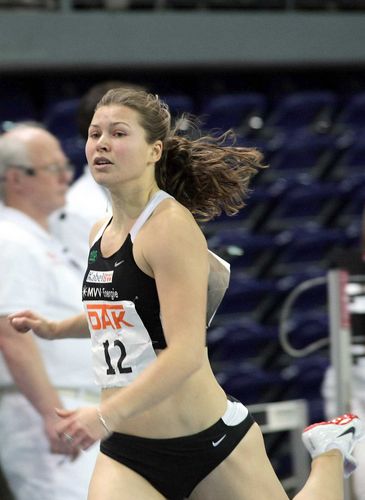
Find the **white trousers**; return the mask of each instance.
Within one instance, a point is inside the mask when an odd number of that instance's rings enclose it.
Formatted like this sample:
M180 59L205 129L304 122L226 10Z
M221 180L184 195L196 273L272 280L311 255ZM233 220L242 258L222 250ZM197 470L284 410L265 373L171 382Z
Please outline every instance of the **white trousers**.
M0 396L0 457L1 467L16 500L86 500L89 483L99 449L99 443L95 443L90 449L84 452L73 462L63 455L52 454L49 450L49 444L43 429L43 421L27 400L20 393L8 393ZM81 391L79 397L61 397L65 407L71 409L83 406L94 405L89 401L83 400Z
M357 415L362 421L365 427L365 363L352 366L352 386L351 411ZM365 439L357 443L353 453L358 464L354 473L351 477L356 500L365 500ZM330 419L335 417L336 409L335 402L335 389L334 372L331 367L326 373L322 389L325 405L326 417Z

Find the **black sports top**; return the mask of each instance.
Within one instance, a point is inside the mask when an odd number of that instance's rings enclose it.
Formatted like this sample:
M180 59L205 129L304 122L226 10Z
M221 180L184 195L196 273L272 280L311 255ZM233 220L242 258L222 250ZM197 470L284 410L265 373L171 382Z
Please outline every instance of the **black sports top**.
M133 242L140 229L160 203L171 196L163 191L159 191L151 199L136 221L122 246L111 256L107 258L102 256L100 247L102 235L110 220L101 228L89 252L88 266L84 278L82 292L84 306L87 314L92 343L93 366L97 384L103 387L119 387L128 385L152 362L156 359L156 349L166 349L166 342L160 318L160 307L155 280L144 273L136 264L133 255ZM212 253L208 292L208 324L211 320L228 286L229 266Z

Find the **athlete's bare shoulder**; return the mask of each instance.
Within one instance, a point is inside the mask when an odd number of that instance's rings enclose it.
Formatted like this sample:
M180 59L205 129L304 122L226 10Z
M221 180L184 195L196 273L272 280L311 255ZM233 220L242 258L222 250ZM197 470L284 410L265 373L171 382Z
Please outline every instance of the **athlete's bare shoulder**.
M160 203L141 231L141 241L143 238L143 244L145 256L149 252L162 254L169 251L173 253L180 250L186 252L188 248L192 251L206 251L207 247L206 240L199 226L190 211L180 203L173 199L167 199Z
M104 226L109 222L110 218L110 216L106 217L103 217L105 218L99 220L92 226L89 237L89 246L91 247L94 242L96 237L98 233L101 229Z
M196 222L191 212L184 206L175 199L168 198L159 204L156 208L151 218L151 222L157 224L161 224L163 219L167 225L173 222L185 221L185 222L193 224L195 226L197 226Z

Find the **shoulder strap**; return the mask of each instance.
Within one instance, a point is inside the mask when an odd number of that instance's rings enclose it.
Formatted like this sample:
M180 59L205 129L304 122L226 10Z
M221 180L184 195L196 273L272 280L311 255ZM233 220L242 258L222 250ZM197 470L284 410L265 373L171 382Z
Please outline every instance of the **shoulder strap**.
M158 205L164 200L168 198L174 198L164 191L160 190L152 197L140 215L137 219L130 231L131 240L133 243L138 233Z
M111 218L110 218L106 220L99 229L90 246L90 249L102 235L104 231L110 222L111 220Z

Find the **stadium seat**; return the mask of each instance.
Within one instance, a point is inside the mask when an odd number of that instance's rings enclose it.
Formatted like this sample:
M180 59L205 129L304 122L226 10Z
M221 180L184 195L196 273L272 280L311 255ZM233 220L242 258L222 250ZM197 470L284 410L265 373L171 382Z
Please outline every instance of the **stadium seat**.
M326 130L330 127L337 100L336 93L329 91L323 91L319 90L315 91L307 90L309 91L299 91L290 93L280 99L276 104L267 119L264 125L264 132L271 132L280 129L284 129L289 132L299 128L304 128L321 131Z
M331 178L338 180L344 179L365 174L365 127L364 129L364 133L355 134L352 144L341 153L343 154L339 154L337 159L332 165L330 169L330 174Z
M82 172L86 162L85 151L85 141L79 134L79 133L76 121L76 115L79 102L79 98L73 98L55 102L49 107L45 114L44 119L45 126L59 139L66 154L71 162L76 167L75 178L77 178Z
M281 293L281 306L290 293L305 283L308 288L297 296L296 300L292 303L291 310L291 315L302 314L309 314L322 312L327 309L327 285L326 278L328 270L321 267L308 269L302 266L294 273L287 275L276 280L277 293Z
M227 228L218 232L208 239L208 245L211 250L215 252L230 263L233 269L239 269L251 276L262 276L274 258L277 251L277 245L274 236L267 234L256 234L241 228Z
M268 371L259 368L252 363L247 362L237 367L237 366L231 371L218 372L217 377L224 389L226 393L231 395L246 404L254 404L275 401L278 399L278 393L282 392L283 380L280 373L275 371Z
M241 318L237 320L228 320L209 330L207 336L209 355L212 362L217 367L219 366L221 370L225 367L233 368L244 362L250 358L258 358L271 342L277 344L277 331L276 327L268 325L264 325L247 318Z
M85 143L83 139L79 136L61 140L62 146L65 153L69 160L75 167L74 181L83 173L87 160L85 154Z
M189 95L185 94L165 94L160 96L162 100L168 104L171 113L174 118L179 117L182 113L194 114L194 104L193 100Z
M219 314L239 315L243 315L259 321L266 310L266 303L271 302L276 299L277 291L276 285L273 280L263 279L258 279L242 274L236 273L232 275L228 289L223 299L219 309Z
M347 100L343 106L336 119L334 125L337 130L353 129L354 130L361 129L365 129L365 92L359 92L352 95Z
M281 201L278 202L276 207L271 213L263 225L264 229L274 231L293 228L297 225L304 226L310 226L317 225L322 226L330 223L345 203L349 195L345 188L334 182L299 182L293 183L291 189L288 188L284 193Z
M285 232L280 237L286 240L286 244L282 249L271 268L272 274L276 276L282 276L290 274L301 268L305 267L308 270L321 268L325 269L328 268L332 255L340 248L345 248L349 242L345 230L337 228L324 228L313 226L315 227L305 227L295 228Z
M335 138L328 134L301 133L297 133L284 142L271 156L269 161L270 165L268 169L262 172L258 178L260 184L268 184L280 177L291 180L319 179L324 177L330 167L333 156L333 150Z
M268 217L271 212L281 200L283 195L289 187L290 183L282 180L267 186L261 186L259 182L259 178L262 173L260 173L253 179L252 186L252 190L245 201L245 205L237 214L230 216L223 214L208 223L204 226L204 230L207 235L214 234L221 228L228 226L237 225L242 228L252 231L262 230L260 229L266 222Z
M311 311L307 311L303 312L298 312L295 314L290 315L288 323L288 337L291 345L297 349L301 349L316 341L329 337L329 319L327 311L319 311L315 310Z
M21 89L9 89L3 86L0 93L0 123L7 122L16 122L26 120L34 120L38 119L36 108L32 98L27 92Z
M284 380L286 380L288 389L288 396L293 399L300 398L304 398L308 400L317 399L321 397L321 387L324 375L326 370L330 364L329 356L321 354L315 354L308 357L295 360L293 363L283 370L281 374Z
M357 188L354 191L352 195L348 198L346 203L343 207L338 216L336 220L337 227L343 227L348 229L348 230L352 227L361 227L365 206L365 182L363 176L361 176L361 180L359 180Z
M44 120L45 126L62 141L66 140L66 139L78 137L79 134L76 122L76 115L79 102L79 98L72 98L58 101L51 105L45 113Z
M224 131L231 128L240 129L243 134L247 128L255 126L255 120L261 124L263 115L266 108L266 99L264 95L254 92L240 93L222 94L210 97L203 105L200 113L204 130L218 129Z

